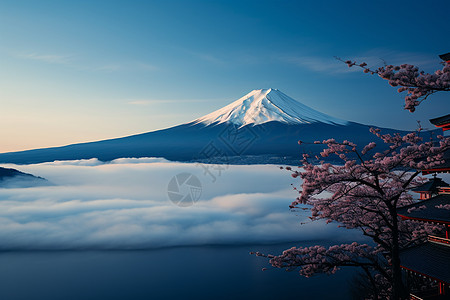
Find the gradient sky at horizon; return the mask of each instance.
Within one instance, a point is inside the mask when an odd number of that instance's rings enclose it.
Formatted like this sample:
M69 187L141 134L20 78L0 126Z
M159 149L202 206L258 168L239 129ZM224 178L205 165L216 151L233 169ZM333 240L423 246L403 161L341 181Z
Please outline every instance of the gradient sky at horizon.
M371 125L413 130L419 119L425 128L432 128L426 120L448 113L448 95L438 93L421 105L413 115L403 109L403 96L378 77L364 74L335 60L334 56L368 62L372 66L380 66L385 62L394 64L413 63L430 72L441 67L438 55L450 51L447 3L443 1L378 1L374 2L348 1L66 1L17 1L1 0L0 5L0 52L1 152L53 146L118 137L164 128L190 121L222 107L255 89L276 88L295 99L315 109L339 118Z

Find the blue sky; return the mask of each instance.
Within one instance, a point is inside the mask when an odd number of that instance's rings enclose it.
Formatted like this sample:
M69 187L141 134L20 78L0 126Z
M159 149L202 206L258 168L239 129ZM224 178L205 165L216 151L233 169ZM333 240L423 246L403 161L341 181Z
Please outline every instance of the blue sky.
M315 1L29 1L2 1L0 5L0 54L1 152L60 145L122 136L159 129L190 121L234 101L254 89L275 88L311 107L342 119L380 126L408 129L416 129L416 120L421 120L425 127L431 127L426 120L448 113L448 94L437 95L422 104L414 114L403 110L403 96L378 77L364 74L335 60L334 56L363 60L374 66L382 65L384 61L395 64L414 63L429 71L440 68L438 54L450 52L447 4L443 1L394 1Z

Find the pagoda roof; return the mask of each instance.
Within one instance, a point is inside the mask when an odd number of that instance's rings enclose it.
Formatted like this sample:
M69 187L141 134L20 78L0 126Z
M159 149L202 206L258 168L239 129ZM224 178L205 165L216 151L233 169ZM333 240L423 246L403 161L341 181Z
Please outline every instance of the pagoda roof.
M423 244L402 250L400 253L400 259L402 268L427 276L435 280L438 280L447 284L450 284L450 268L448 268L448 263L450 260L450 246L431 242L428 242Z
M447 115L432 119L428 120L434 125L437 126L441 126L450 123L450 114Z
M412 191L417 192L427 192L427 191L431 192L438 191L439 189L439 187L446 187L450 186L449 184L444 181L440 178L436 177L434 177L427 182L419 186L412 189Z
M440 194L436 196L429 199L418 202L398 209L397 212L398 215L406 219L411 219L423 221L428 222L432 222L444 224L450 224L450 210L443 208L438 208L435 206L450 204L450 194Z
M439 55L440 58L445 61L449 61L450 59L450 53L446 53L446 54Z

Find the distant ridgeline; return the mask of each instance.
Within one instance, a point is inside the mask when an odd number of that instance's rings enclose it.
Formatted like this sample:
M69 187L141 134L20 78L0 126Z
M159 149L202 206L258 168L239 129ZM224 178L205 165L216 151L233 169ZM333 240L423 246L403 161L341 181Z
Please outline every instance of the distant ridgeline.
M4 168L0 167L0 188L22 188L38 186L42 186L51 185L49 181L41 177L38 177L31 174L24 173L14 169L8 168Z

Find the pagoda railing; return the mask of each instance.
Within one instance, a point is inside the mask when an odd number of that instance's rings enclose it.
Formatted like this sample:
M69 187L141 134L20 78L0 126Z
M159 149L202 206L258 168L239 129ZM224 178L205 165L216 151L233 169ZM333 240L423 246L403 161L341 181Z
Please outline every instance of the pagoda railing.
M449 194L450 192L450 187L441 187L440 189L439 187L439 192L437 193L442 194Z
M424 299L416 295L412 294L410 294L410 300L424 300Z
M437 291L433 289L434 290L418 291L414 291L410 293L410 295L409 299L412 300L443 300L448 299L447 295L440 295Z
M449 245L450 247L450 239L444 238L445 237L440 237L429 235L428 237L428 241L437 243L442 244Z

